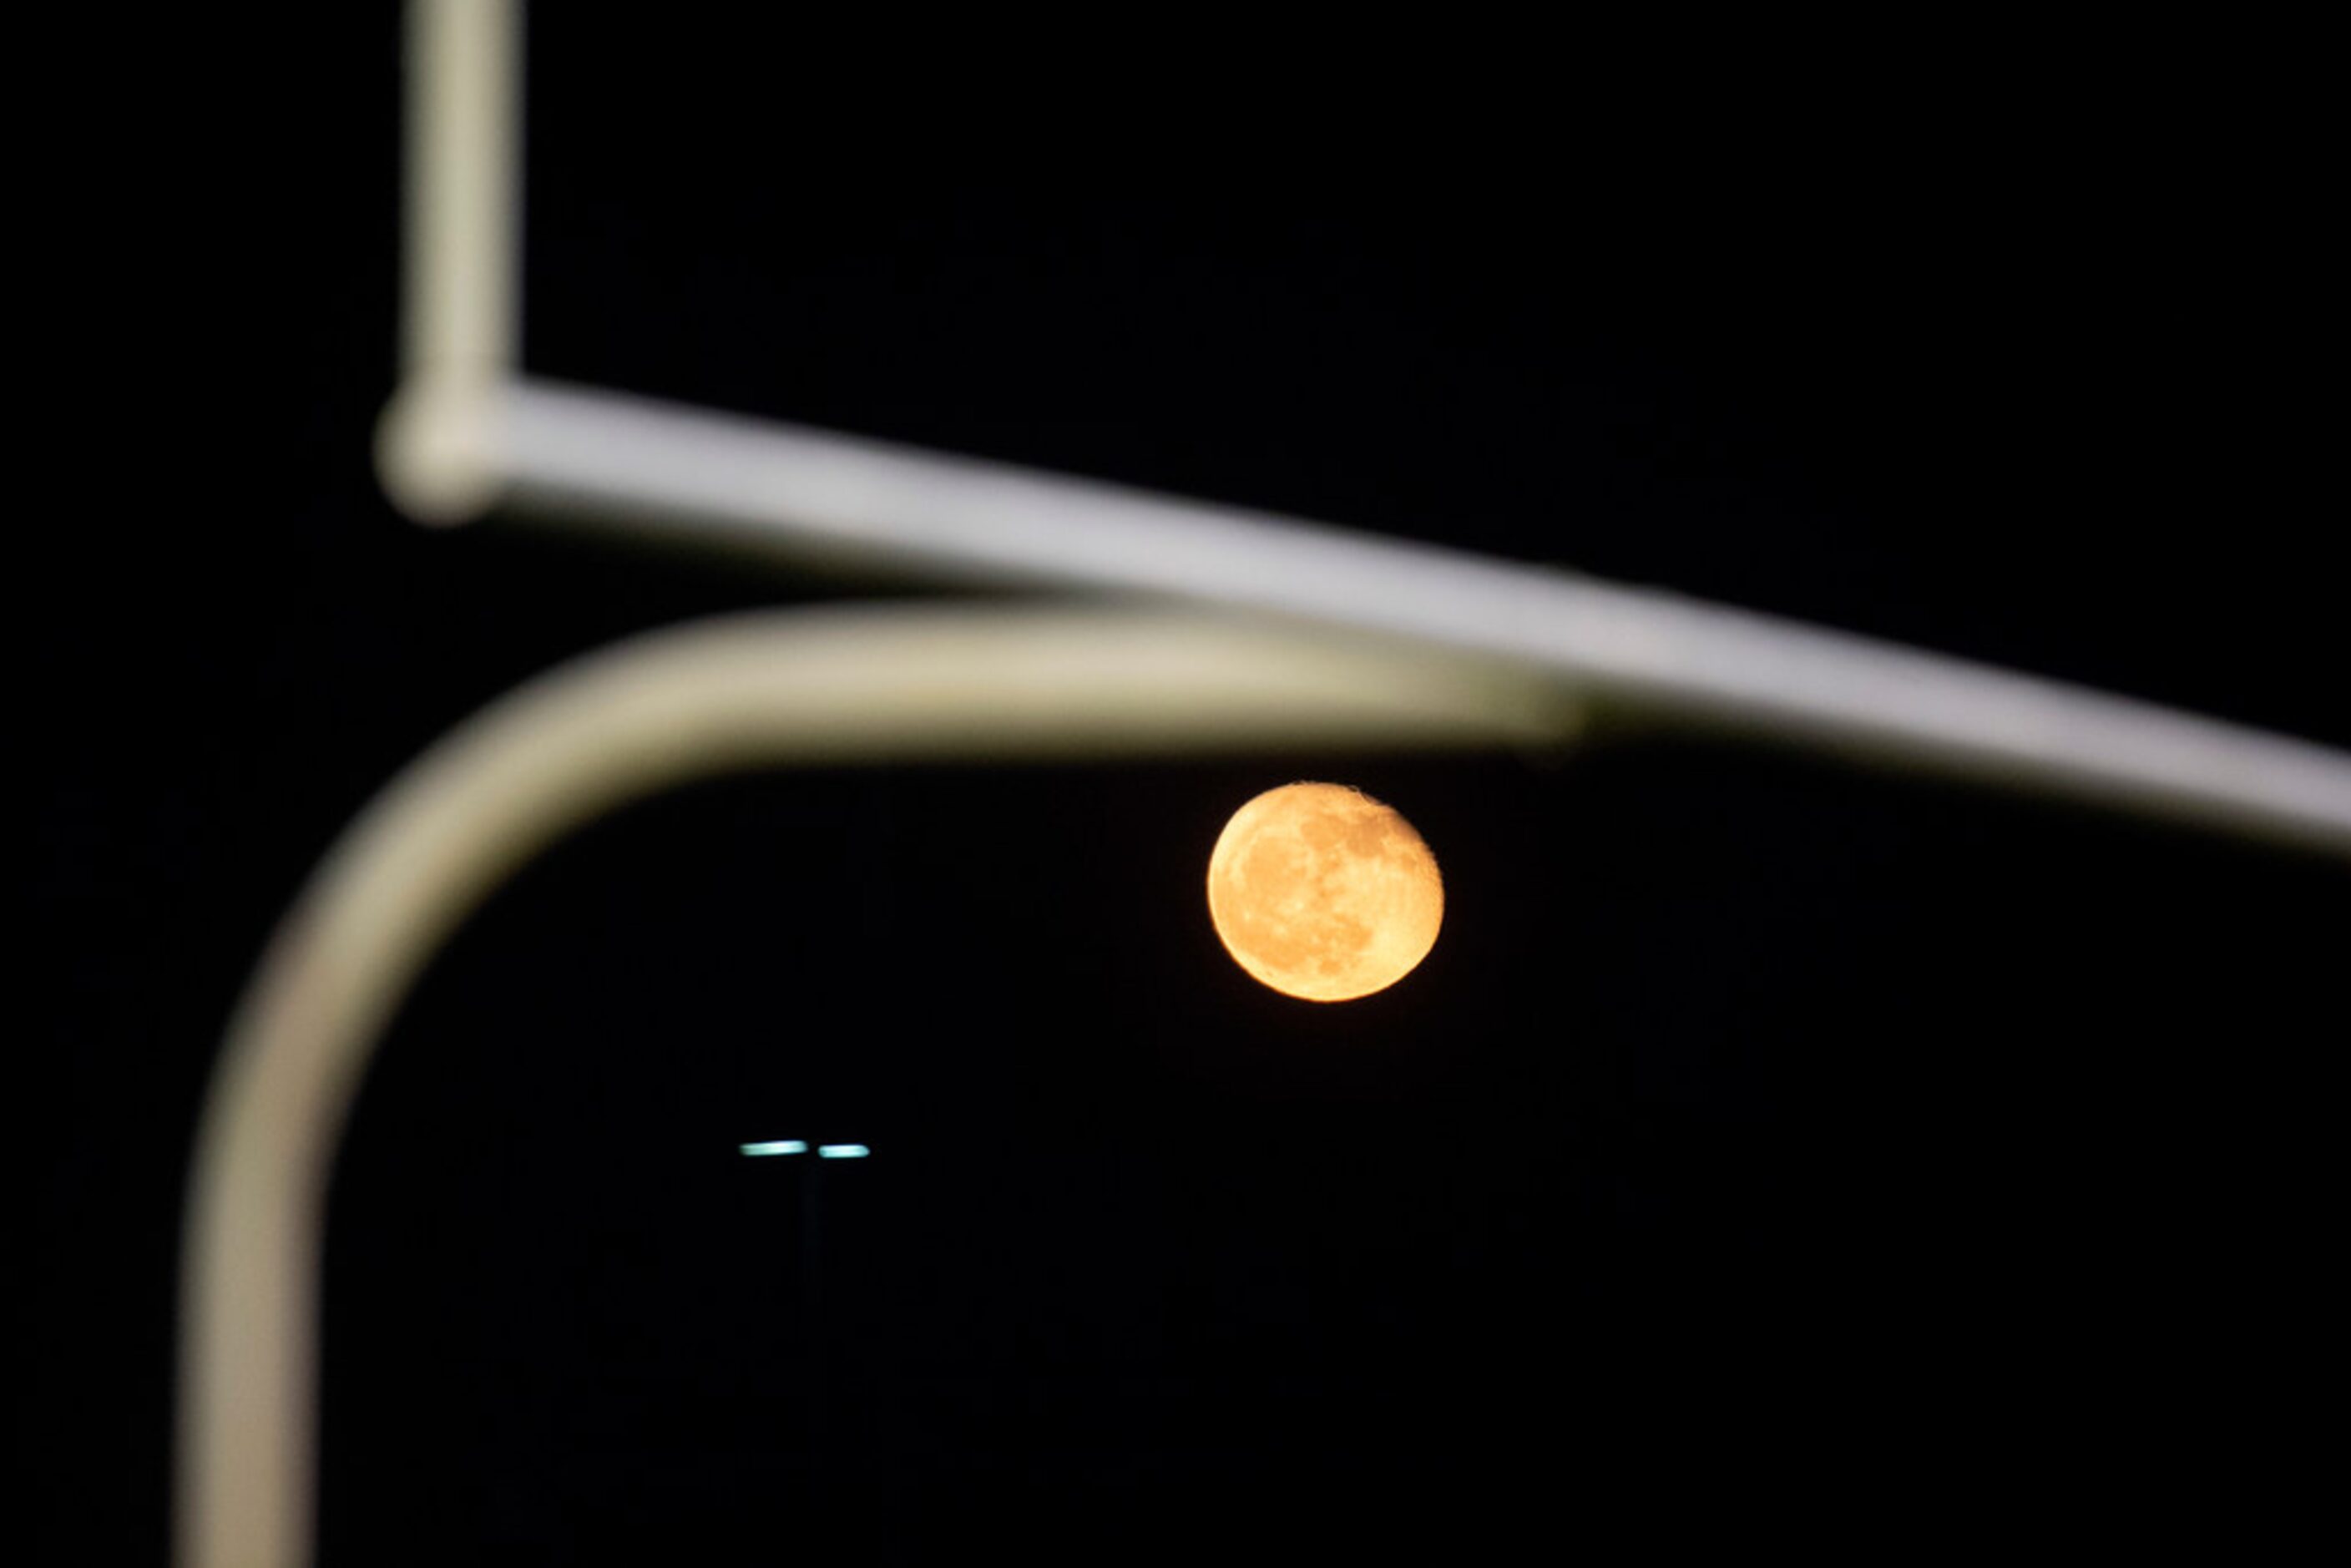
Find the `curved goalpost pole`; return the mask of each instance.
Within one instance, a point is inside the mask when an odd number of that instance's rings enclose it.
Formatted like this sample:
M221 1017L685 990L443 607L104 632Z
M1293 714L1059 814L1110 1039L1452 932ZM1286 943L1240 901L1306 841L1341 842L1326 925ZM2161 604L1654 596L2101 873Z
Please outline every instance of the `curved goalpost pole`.
M961 609L778 612L658 632L580 659L522 688L446 737L391 783L347 830L281 924L234 1016L198 1133L183 1240L177 1536L183 1568L293 1568L312 1550L318 1294L326 1197L335 1149L367 1061L408 987L459 923L504 878L582 822L658 790L734 769L913 760L1056 761L1300 747L1549 747L1572 737L1576 714L1554 688L1508 668L1249 623L1130 611Z

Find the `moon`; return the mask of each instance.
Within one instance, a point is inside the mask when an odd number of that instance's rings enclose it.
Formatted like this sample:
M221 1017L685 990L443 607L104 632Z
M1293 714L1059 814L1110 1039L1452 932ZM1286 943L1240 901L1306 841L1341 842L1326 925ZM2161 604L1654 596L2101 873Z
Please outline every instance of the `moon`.
M1434 946L1443 915L1443 889L1436 860L1418 833L1398 811L1351 787L1302 781L1266 791L1240 806L1223 830L1210 857L1207 885L1211 917L1223 946L1244 970L1270 988L1303 999L1330 1003L1357 998L1387 988L1415 968Z

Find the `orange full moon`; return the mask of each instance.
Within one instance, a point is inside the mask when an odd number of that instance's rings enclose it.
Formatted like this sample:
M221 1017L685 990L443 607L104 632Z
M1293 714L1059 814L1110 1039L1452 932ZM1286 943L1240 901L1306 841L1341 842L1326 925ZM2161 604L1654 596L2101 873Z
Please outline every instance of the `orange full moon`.
M1268 987L1293 997L1324 1002L1354 999L1386 988L1415 968L1433 947L1441 923L1444 895L1436 860L1415 829L1392 808L1346 786L1302 781L1264 792L1241 806L1223 830L1211 855L1207 883L1212 921L1224 946L1242 968Z

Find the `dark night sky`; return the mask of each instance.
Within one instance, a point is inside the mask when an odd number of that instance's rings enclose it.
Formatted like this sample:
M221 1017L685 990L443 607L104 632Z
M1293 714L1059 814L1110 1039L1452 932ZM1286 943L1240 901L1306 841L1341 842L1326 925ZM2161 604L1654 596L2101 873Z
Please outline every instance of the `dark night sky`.
M1288 757L1116 768L843 769L705 785L601 823L515 881L436 964L388 1040L346 1145L330 1220L323 1539L328 1563L600 1561L832 1545L900 1562L960 1555L984 1526L1052 1557L1416 1555L1642 1537L1889 1544L2056 1528L2239 1529L2309 1472L2267 1435L2307 1372L2323 1242L2316 1060L2343 1038L2344 870L2278 852L1713 738L1656 737L1542 758ZM1186 140L1131 143L1073 99L1028 99L1052 131L1019 148L872 63L673 17L624 29L550 5L533 19L526 361L538 372L1583 569L2077 678L2351 747L2340 579L2327 570L2340 476L2315 486L2293 363L2319 352L2304 216L2214 141L2212 106L2013 73L1997 101L1889 78L1881 111L1572 121L1519 92L1479 122L1393 108L1362 136L1243 137L1205 97ZM47 938L43 1051L68 1062L60 1153L44 1166L30 1291L48 1333L34 1403L59 1561L152 1561L162 1546L178 1184L210 1051L266 930L342 822L436 734L523 677L630 632L747 606L911 592L502 525L427 535L391 513L367 467L371 421L391 388L396 243L397 19L374 4L313 19L301 47L157 97L158 144L95 279L123 323L100 368L146 367L152 411L72 384L79 430L168 409L155 454L86 460L87 609L43 628L64 766L45 779L32 883ZM1342 778L1402 808L1445 865L1448 925L1430 961L1392 993L1329 1009L1262 992L1217 950L1199 891L1209 843L1241 799L1293 777ZM777 1135L867 1140L877 1156L825 1172L822 1443L810 1445L797 1166L732 1153ZM2230 123L2245 148L2292 131L2288 106Z

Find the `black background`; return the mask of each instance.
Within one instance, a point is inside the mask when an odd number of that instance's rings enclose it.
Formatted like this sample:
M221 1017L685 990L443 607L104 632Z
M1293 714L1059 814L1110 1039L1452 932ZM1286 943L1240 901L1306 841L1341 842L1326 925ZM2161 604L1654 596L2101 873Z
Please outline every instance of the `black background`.
M705 785L600 823L514 881L431 970L368 1081L336 1180L329 1260L322 1542L327 1562L583 1561L829 1549L934 1562L999 1535L1050 1557L1413 1555L1677 1537L1870 1546L2060 1532L2259 1529L2310 1479L2288 1431L2325 1312L2319 1067L2340 1044L2345 874L2316 858L1716 740L1657 737L1536 758L1282 757L1114 768L841 769ZM1603 114L1585 89L1614 68L1509 69L1527 39L1370 70L1352 55L1260 129L1240 45L1170 91L1108 40L1040 87L970 68L952 97L888 55L685 11L632 21L546 5L531 20L526 362L536 372L1552 562L2017 664L2351 746L2332 541L2343 497L2314 463L2301 372L2340 359L2314 308L2314 219L2273 156L2299 134L2293 94L2253 94L2220 62L2160 90L2050 38L1934 78L1897 51L1848 102L1768 86L1731 101L1690 82ZM34 856L45 1058L68 1064L34 1234L35 1440L57 1561L152 1561L163 1546L180 1172L214 1042L270 925L342 823L433 737L521 678L629 632L745 606L922 591L647 553L544 528L416 531L381 501L367 450L392 372L397 235L398 18L376 4L163 55L140 157L98 162L69 208L105 333L59 375L65 442L28 459L64 486L71 612L40 617L35 716L53 735ZM1240 800L1292 777L1339 777L1401 807L1446 867L1447 925L1428 963L1389 994L1324 1009L1261 991L1220 954L1198 895L1208 845ZM869 1141L872 1160L824 1168L822 1404L807 1384L799 1162L741 1160L737 1142L784 1135Z

